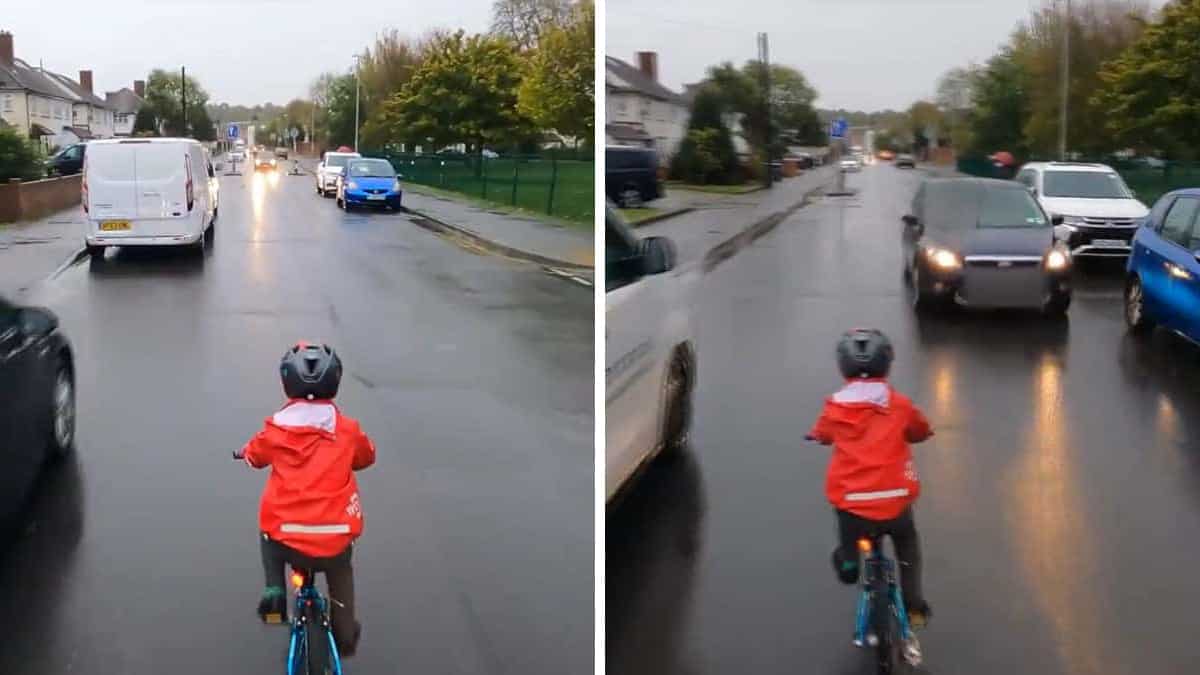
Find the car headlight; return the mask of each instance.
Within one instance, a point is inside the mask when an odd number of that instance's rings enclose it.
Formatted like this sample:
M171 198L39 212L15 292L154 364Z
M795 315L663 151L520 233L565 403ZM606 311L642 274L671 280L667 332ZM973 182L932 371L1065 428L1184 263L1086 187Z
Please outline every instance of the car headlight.
M398 179L394 181L394 183L391 189L395 192L400 192L401 190L401 184L399 180Z
M1070 263L1070 259L1069 254L1059 249L1054 249L1047 254L1045 260L1046 269L1056 271L1066 269Z
M926 248L926 255L931 264L942 269L949 270L961 268L962 262L957 254L947 249L936 247Z
M357 190L359 186L358 185L355 181L349 181L346 185L347 189L356 190Z

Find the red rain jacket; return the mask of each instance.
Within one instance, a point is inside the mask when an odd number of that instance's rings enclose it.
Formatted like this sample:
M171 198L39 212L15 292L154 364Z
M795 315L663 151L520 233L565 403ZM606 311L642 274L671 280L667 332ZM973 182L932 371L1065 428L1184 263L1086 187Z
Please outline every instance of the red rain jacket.
M272 467L260 503L259 528L271 538L309 556L326 557L339 554L363 532L364 519L354 472L373 465L376 454L375 447L354 419L341 414L332 401L291 400L279 411L265 421L264 428L251 439L243 450L247 464L255 468Z
M822 443L835 445L826 479L826 496L836 508L872 520L887 520L897 517L920 495L920 485L909 443L920 442L933 435L929 423L909 399L894 390L883 379L849 380L844 387L826 400L824 408L809 435Z

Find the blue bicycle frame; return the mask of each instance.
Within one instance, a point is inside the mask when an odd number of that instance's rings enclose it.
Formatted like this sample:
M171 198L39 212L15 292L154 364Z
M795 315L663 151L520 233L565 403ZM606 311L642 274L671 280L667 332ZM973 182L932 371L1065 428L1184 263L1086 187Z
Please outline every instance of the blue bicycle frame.
M900 631L901 640L908 640L913 637L902 595L898 586L894 562L883 553L882 536L876 536L869 539L860 539L858 543L860 550L867 554L865 562L866 568L862 577L862 590L858 603L855 637L855 644L861 646L868 643L867 637L871 630L872 596L877 593L886 593L889 604L896 617ZM876 640L887 637L876 635Z
M293 584L297 589L294 615L291 622L290 639L287 662L287 675L324 675L319 673L309 673L307 660L310 646L308 642L309 636L307 629L310 623L316 623L328 644L327 648L330 672L334 675L342 675L339 653L333 635L329 615L328 601L322 595L315 584L315 574L310 570L294 570L292 576Z

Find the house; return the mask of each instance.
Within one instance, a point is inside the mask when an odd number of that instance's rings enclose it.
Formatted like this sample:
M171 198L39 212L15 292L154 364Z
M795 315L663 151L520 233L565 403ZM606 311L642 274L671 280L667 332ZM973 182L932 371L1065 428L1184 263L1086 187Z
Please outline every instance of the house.
M608 144L637 145L656 149L664 162L676 153L686 133L688 117L688 107L682 96L658 82L657 52L637 52L638 68L614 57L606 57L606 136Z
M75 81L63 75L35 67L15 57L14 40L12 33L0 30L0 119L23 134L38 141L47 149L93 138L113 137L113 115L107 103L93 94L92 70L80 71L80 81Z
M114 92L106 92L105 100L114 116L114 136L132 136L137 115L144 102L145 94L145 81L135 79L132 90L126 87Z

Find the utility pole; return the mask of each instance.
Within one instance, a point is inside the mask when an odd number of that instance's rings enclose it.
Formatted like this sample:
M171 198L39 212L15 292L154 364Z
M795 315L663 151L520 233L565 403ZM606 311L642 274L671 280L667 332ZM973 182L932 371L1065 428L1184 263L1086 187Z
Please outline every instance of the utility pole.
M355 72L356 84L355 119L354 142L354 150L358 153L359 121L360 79L359 75L360 65L360 55L355 54L356 66Z
M772 144L771 131L772 126L771 117L771 107L772 95L771 88L768 37L766 33L758 33L758 54L761 65L763 98L764 140L765 144L764 155L766 161L765 182L767 188L772 187L773 183L771 148Z
M1068 102L1070 71L1070 62L1069 58L1070 48L1071 6L1071 0L1065 0L1066 9L1063 34L1062 66L1061 73L1062 80L1061 95L1059 141L1059 156L1061 162L1067 160Z
M181 136L187 137L187 114L186 91L186 68L181 66L181 100L183 127L181 134Z

